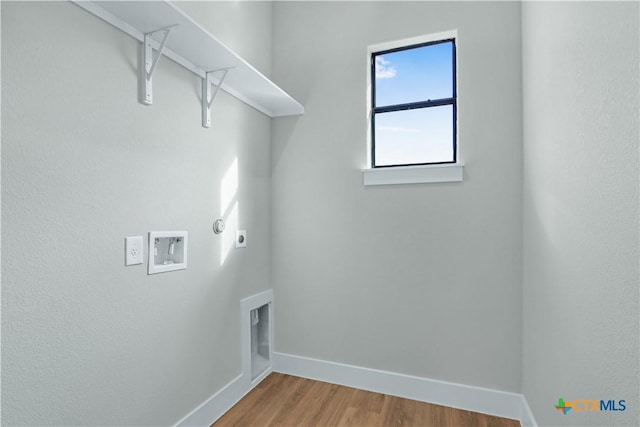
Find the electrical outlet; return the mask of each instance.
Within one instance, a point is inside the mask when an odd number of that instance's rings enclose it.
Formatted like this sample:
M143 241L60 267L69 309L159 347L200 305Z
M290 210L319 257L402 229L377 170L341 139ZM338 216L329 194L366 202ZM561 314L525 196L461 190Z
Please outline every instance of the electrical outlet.
M142 236L137 236L133 237L125 237L125 266L141 264L143 263L143 240Z
M236 239L235 244L236 248L242 248L247 246L247 239L246 234L247 234L246 230L237 230L236 233Z

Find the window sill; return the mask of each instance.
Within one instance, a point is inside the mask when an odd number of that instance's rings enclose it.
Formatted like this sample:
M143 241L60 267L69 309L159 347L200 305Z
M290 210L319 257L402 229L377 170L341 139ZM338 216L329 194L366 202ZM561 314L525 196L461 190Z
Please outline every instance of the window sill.
M455 182L463 182L463 172L464 164L460 163L428 165L399 167L363 169L363 186L382 185L413 184L424 183Z

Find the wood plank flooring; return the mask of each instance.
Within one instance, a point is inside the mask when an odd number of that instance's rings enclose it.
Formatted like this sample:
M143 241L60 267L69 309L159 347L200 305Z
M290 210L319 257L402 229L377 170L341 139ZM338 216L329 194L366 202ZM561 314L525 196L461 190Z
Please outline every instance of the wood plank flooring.
M445 427L449 426L462 427L470 426L477 427L520 427L519 421L508 419L375 393L277 373L272 373L212 426L312 426L316 427L389 426L424 426Z

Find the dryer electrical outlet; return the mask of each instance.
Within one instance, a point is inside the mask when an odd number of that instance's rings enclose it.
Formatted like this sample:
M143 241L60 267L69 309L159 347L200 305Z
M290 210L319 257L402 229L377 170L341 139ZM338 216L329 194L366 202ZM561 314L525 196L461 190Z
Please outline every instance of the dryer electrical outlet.
M247 234L246 230L237 230L236 233L235 247L238 248L242 248L247 246Z

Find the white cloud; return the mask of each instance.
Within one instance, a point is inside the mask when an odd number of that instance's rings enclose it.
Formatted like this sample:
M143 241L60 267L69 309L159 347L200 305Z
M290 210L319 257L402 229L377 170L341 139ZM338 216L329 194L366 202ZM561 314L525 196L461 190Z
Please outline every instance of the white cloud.
M378 79L385 79L392 78L396 76L397 70L392 66L390 61L385 60L383 56L376 56L375 63L375 77Z
M420 130L415 128L411 128L396 126L379 126L376 130L393 132L412 133L416 133L420 132Z

